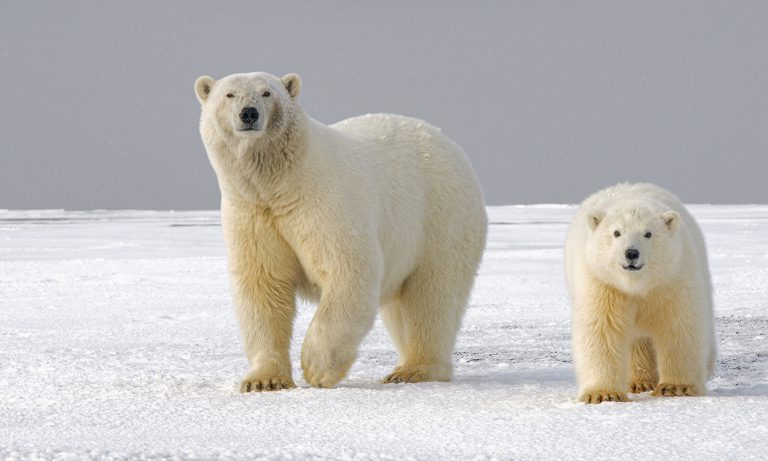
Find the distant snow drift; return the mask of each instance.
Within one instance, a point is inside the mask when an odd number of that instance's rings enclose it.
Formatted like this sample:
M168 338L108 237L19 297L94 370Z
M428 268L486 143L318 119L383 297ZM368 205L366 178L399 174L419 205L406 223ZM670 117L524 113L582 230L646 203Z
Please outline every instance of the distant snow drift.
M562 247L574 207L554 206L491 207L489 241L454 356L454 383L382 386L376 381L390 370L397 356L382 325L378 322L361 347L356 365L335 390L310 389L298 378L299 389L265 394L239 395L236 382L244 363L230 299L223 244L216 212L114 212L0 211L0 458L120 458L157 457L251 459L256 457L334 459L530 459L701 458L759 459L768 449L768 206L689 206L705 233L712 267L719 360L707 397L667 399L633 395L634 403L587 406L572 402L576 390L570 351L570 309L563 280ZM303 338L314 308L300 305L293 338ZM293 364L298 365L299 340L292 345Z

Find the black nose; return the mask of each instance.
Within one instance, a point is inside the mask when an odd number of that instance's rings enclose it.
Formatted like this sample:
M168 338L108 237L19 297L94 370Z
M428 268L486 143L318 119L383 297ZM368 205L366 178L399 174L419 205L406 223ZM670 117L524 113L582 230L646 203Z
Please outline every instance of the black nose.
M634 260L638 259L640 254L638 250L634 249L629 249L625 251L625 257L629 260Z
M241 110L239 116L240 120L245 123L251 125L257 121L259 117L259 114L256 108L252 107L246 107Z

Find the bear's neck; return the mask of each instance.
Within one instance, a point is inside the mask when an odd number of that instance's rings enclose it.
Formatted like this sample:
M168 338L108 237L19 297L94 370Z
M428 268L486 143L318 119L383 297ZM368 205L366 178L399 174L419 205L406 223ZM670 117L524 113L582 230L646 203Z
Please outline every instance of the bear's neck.
M246 143L240 143L228 146L230 151L235 151L234 162L229 165L225 174L229 180L227 186L230 198L237 198L255 205L266 207L278 206L280 201L288 200L292 190L297 189L294 183L295 171L304 158L306 142L306 117L300 107L296 107L295 113L279 135L275 136L266 136L262 139Z
M239 146L241 150L238 155L243 167L254 172L262 180L282 181L284 175L290 172L304 150L303 133L302 127L304 119L298 116L289 118L288 124L282 129L282 133L277 136L265 136L261 139L248 143L244 143Z

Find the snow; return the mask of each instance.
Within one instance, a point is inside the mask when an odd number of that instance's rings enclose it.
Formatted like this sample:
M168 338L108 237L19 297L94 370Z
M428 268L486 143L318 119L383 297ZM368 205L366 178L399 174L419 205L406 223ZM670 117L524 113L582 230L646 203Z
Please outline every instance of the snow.
M654 398L647 394L635 395L632 403L609 403L593 406L574 403L575 386L570 350L569 309L562 272L562 244L573 206L489 207L491 225L487 250L456 347L454 382L382 386L378 381L393 367L396 355L380 321L360 347L359 356L348 377L334 390L307 388L298 366L298 350L314 311L310 304L299 307L292 350L297 389L266 394L238 394L235 389L246 366L231 305L218 212L69 211L0 211L0 459L220 458L225 459L619 459L764 459L768 450L768 283L768 206L691 206L707 237L715 289L716 323L720 347L718 365L707 398Z

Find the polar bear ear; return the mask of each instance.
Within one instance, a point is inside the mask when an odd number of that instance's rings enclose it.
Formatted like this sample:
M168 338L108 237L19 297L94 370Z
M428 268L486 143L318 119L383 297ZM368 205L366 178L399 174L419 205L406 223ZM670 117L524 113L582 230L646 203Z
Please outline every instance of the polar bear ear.
M208 76L200 76L195 82L195 92L198 99L201 104L202 104L207 100L214 85L215 81L212 77Z
M605 212L600 210L594 210L589 214L588 218L588 222L590 229L594 231L599 225L605 217Z
M667 228L671 230L676 230L679 224L680 219L678 213L672 210L666 212L661 215L661 219Z
M281 80L284 86L288 92L292 99L296 99L299 94L301 87L301 79L299 75L294 73L290 73L282 77Z

